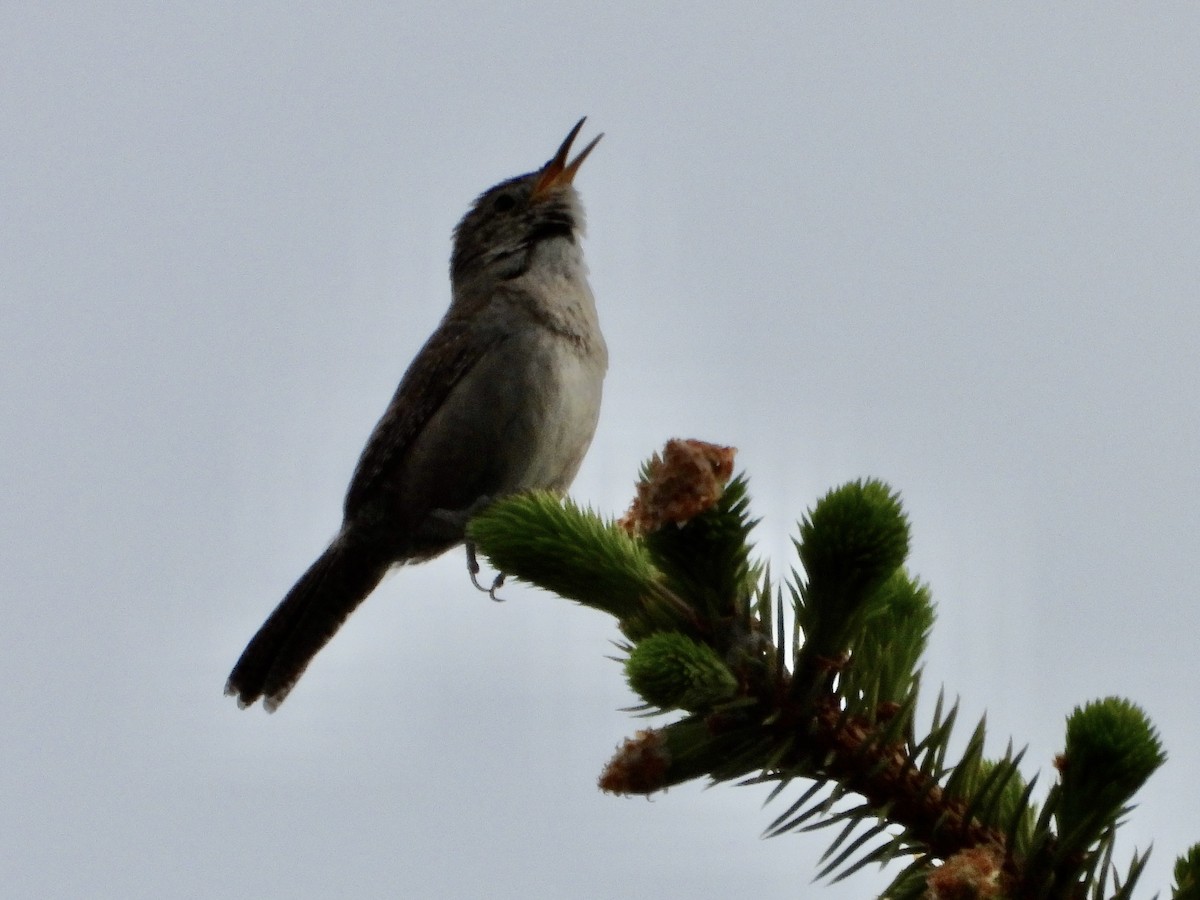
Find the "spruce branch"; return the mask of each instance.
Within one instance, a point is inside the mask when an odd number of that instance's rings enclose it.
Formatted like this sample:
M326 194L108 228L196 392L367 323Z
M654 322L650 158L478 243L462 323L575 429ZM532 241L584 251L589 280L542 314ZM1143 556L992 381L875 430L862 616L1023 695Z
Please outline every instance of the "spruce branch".
M749 482L733 473L734 449L695 441L671 441L643 467L631 510L614 522L547 492L499 500L470 522L468 536L499 570L614 616L625 638L625 676L650 711L678 716L660 727L641 730L619 748L600 777L601 789L618 794L650 794L693 779L773 784L772 801L799 782L809 785L767 828L767 835L832 828L836 832L822 862L820 877L843 878L868 866L907 861L885 895L890 898L1039 898L1043 900L1119 900L1130 897L1149 854L1135 855L1122 874L1113 861L1116 834L1136 792L1166 758L1156 731L1140 707L1112 697L1082 705L1069 716L1055 784L1035 800L1038 777L1023 776L1024 752L1009 744L1000 758L986 756L987 722L980 720L956 758L950 753L959 711L939 694L929 722L919 723L920 661L935 619L930 588L905 569L911 532L898 493L879 480L857 480L831 490L802 518L795 544L799 565L782 584L752 556ZM1174 897L1200 900L1199 844L1176 863Z

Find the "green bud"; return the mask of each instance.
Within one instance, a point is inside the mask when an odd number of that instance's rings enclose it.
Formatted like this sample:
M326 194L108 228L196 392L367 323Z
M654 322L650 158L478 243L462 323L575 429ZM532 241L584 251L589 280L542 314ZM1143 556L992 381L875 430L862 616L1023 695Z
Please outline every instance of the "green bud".
M1172 900L1200 900L1200 844L1195 844L1188 851L1177 859L1174 868L1174 884L1172 892Z
M626 676L632 689L649 703L662 709L679 708L690 711L705 709L734 695L738 687L738 681L712 649L676 632L660 632L647 637L635 646L625 664Z
M879 480L853 481L829 492L801 523L800 537L796 545L807 576L797 607L797 620L805 636L806 654L834 657L848 649L867 602L904 561L909 547L909 528L897 494Z
M1016 761L1010 758L1001 760L981 759L970 783L964 786L963 796L971 799L974 816L989 825L996 827L1005 832L1012 830L1017 847L1023 850L1031 840L1035 824L1035 811L1026 803L1021 802L1028 784L1016 767Z
M597 515L547 491L535 491L498 500L470 521L467 531L469 539L475 542L493 565L501 571L558 594L624 619L634 616L642 610L642 598L657 587L659 575L643 545L617 526L604 521Z
M879 480L858 480L832 490L820 501L801 525L799 552L810 584L846 585L867 596L885 580L905 561L909 545L909 529L898 495Z
M915 687L917 669L934 621L934 608L928 588L909 576L903 568L898 568L875 592L865 608L862 626L858 631L850 648L852 663L842 673L840 694L855 704L859 698L868 704L866 708L855 707L856 712L868 715L882 703L902 703Z
M1077 708L1068 718L1065 751L1058 764L1061 775L1061 799L1056 814L1061 839L1070 847L1085 848L1115 819L1134 794L1166 759L1158 734L1143 711L1130 701L1116 697L1109 697Z

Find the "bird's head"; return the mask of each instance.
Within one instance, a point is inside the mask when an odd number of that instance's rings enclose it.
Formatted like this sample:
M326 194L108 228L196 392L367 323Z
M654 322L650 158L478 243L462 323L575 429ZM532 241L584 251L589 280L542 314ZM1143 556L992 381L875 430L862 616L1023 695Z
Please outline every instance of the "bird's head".
M572 182L581 165L603 135L596 136L573 160L568 161L571 145L585 122L586 116L574 126L552 158L538 170L504 181L481 194L455 229L451 269L452 282L462 284L482 276L501 280L516 278L527 269L533 249L542 241L560 239L574 242L584 227L583 210Z

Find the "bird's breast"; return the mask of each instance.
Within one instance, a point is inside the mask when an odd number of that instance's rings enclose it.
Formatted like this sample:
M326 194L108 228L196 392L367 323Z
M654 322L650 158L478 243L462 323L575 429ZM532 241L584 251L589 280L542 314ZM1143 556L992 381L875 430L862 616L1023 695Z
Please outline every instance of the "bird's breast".
M529 456L515 476L514 490L541 488L562 491L570 485L591 442L598 421L606 359L592 348L560 335L542 341L532 366L533 384L529 385L528 403L523 414L516 416L513 425L513 438L524 446Z

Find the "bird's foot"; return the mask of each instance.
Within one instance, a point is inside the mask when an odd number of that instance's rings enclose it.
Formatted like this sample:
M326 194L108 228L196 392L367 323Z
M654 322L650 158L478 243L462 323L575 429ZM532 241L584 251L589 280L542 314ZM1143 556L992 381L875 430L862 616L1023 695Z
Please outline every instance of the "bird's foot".
M479 591L486 592L493 601L502 602L504 598L497 596L496 592L504 584L506 577L505 573L501 572L496 575L490 588L482 586L478 579L481 568L478 561L474 542L467 541L466 546L468 570L472 583Z

